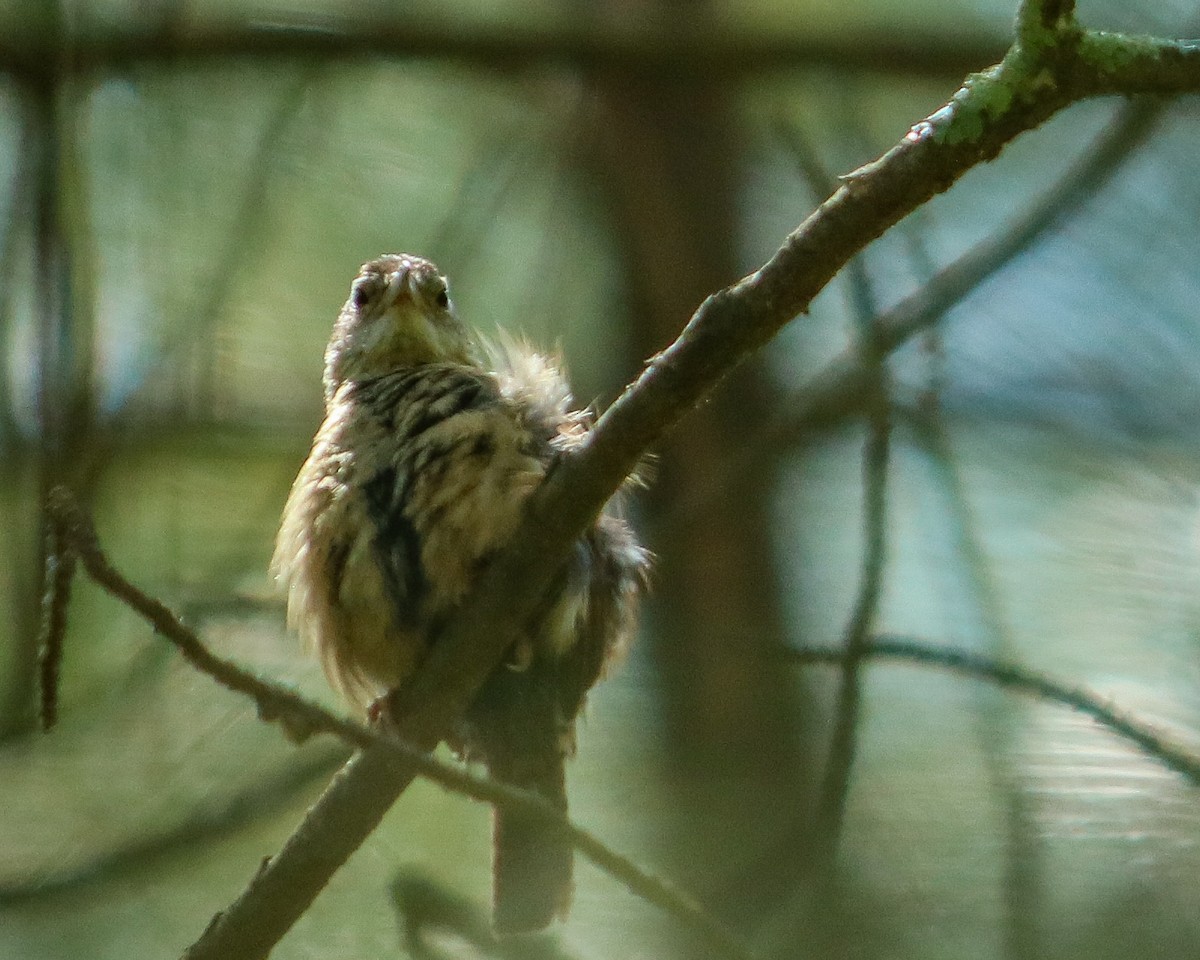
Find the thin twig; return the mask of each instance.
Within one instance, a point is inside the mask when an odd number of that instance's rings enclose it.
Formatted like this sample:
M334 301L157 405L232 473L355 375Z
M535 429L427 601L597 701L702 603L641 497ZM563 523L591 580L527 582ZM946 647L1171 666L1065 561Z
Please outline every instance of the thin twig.
M878 608L886 562L887 484L890 443L890 414L886 392L886 373L880 363L878 397L872 407L863 454L864 539L862 568L858 593L845 634L843 672L835 713L835 724L818 801L815 832L826 866L830 865L840 838L856 752L861 690L861 666L869 644L868 634Z
M885 352L881 349L875 293L863 254L856 255L847 265L847 299L858 333L857 350L870 370L872 384L863 457L863 562L857 596L845 631L843 671L834 712L834 724L811 832L817 843L815 865L830 870L840 840L857 747L861 695L860 658L878 607L884 573L887 511L886 497L890 440L890 404ZM788 124L778 128L815 196L825 196L837 185L811 143L798 127Z
M51 524L47 532L42 618L37 647L39 660L40 694L40 713L43 730L48 731L54 727L58 713L58 688L71 587L76 564L76 553L65 543L57 524Z
M325 30L310 18L258 26L195 22L185 32L171 29L122 34L97 31L79 39L73 68L86 77L105 70L116 73L149 67L183 64L217 65L252 58L259 63L275 59L336 64L379 60L444 60L502 72L565 66L576 69L632 72L648 77L730 79L820 67L897 76L956 77L999 59L1005 46L988 37L948 39L915 33L857 31L853 38L775 37L695 24L690 30L608 28L586 18L548 30L541 24L524 29L502 19L497 26L464 27L462 20L387 17L332 24ZM47 51L38 31L18 37L0 38L0 71L24 80L36 80L44 73Z
M582 854L637 895L670 914L700 937L715 954L735 960L748 960L750 953L721 925L687 895L611 849L591 833L569 821L558 809L533 792L515 789L494 780L442 762L396 736L335 715L290 690L260 678L231 661L212 653L192 630L162 602L144 593L113 567L100 546L91 522L67 490L57 487L48 502L48 513L60 539L60 555L75 555L93 581L144 618L196 668L230 690L253 698L263 720L280 722L291 738L301 740L318 733L330 734L359 750L373 749L387 754L393 763L409 769L451 791L537 819L557 829ZM65 613L65 599L51 608Z
M1043 864L1038 845L1039 835L1031 807L1034 801L1023 788L1019 772L1010 755L1016 716L1015 705L1008 701L996 703L986 699L979 704L975 719L994 793L1004 802L1008 835L1002 887L1006 909L1005 939L1007 956L1016 960L1041 955L1036 942L1040 903L1037 896ZM925 403L907 421L920 447L927 455L947 507L946 514L956 535L954 545L970 586L970 595L977 606L988 652L1003 659L1012 653L1011 632L1000 592L978 532L980 528L950 436L936 407Z
M1075 687L1019 665L961 649L931 645L905 637L881 636L870 641L862 654L869 660L893 660L931 666L990 683L1002 688L1068 707L1084 714L1135 746L1140 750L1200 787L1200 756L1174 743L1150 725L1110 705L1101 696L1082 687ZM798 664L841 664L847 656L845 649L829 647L802 647L787 652L788 658Z

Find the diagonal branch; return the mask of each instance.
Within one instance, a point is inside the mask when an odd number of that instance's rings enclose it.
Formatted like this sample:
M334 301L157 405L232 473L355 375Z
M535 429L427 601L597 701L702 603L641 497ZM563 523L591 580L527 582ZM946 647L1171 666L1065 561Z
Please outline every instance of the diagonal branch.
M749 954L728 931L685 894L614 851L589 832L571 822L557 808L533 792L512 788L497 781L442 762L393 735L337 716L288 689L266 681L233 662L212 653L172 610L131 583L112 566L98 543L92 523L65 488L55 488L46 504L57 550L49 562L51 587L47 592L45 638L60 652L71 580L76 559L98 585L143 617L195 667L228 689L255 699L261 719L280 722L291 739L301 740L318 733L331 734L350 746L387 756L393 766L417 774L452 791L535 818L557 828L578 851L633 892L673 916L695 932L715 955L735 960L748 960ZM42 691L52 696L53 685ZM350 777L338 778L343 785Z
M890 455L891 417L890 385L874 290L864 255L857 255L848 263L848 300L858 334L855 348L869 380L867 406L867 429L862 462L863 494L863 539L861 571L857 594L844 634L843 670L833 717L833 728L810 836L815 840L816 865L825 871L832 868L841 836L857 750L860 721L862 656L876 614L883 585L886 557L887 491ZM835 186L809 141L795 127L781 129L808 183L819 196Z
M898 636L882 636L869 641L861 655L868 659L900 661L936 667L993 684L1002 688L1065 706L1084 714L1200 787L1200 757L1173 742L1150 725L1110 705L1099 695L1084 688L1070 685L1019 665L961 649L937 646ZM848 657L847 651L841 648L804 647L788 652L789 659L799 664L840 664Z
M1142 97L1125 104L1081 158L1002 231L981 241L930 278L920 288L880 314L876 323L886 350L893 351L936 322L986 280L1027 249L1050 228L1077 212L1121 167L1156 130L1165 108L1163 102ZM673 508L688 517L701 511L717 493L736 481L739 476L759 470L784 447L794 447L819 429L859 413L872 392L874 373L855 344L830 361L790 398L788 413L728 456L729 468L709 478L691 498Z
M401 738L425 750L433 747L460 714L517 637L518 630L549 587L560 560L651 445L701 400L730 370L801 312L856 252L980 162L994 158L1008 142L1081 98L1114 93L1200 91L1200 45L1086 34L1060 46L1027 50L1015 45L999 66L971 78L947 105L919 124L885 156L857 171L797 229L759 271L704 301L678 338L601 417L586 446L560 462L530 501L527 515L507 548L497 556L405 692L410 710L398 719ZM240 897L214 921L187 954L191 959L264 957L305 910L336 868L353 852L412 778L413 765L398 765L387 749L373 743L351 764L280 853L260 871ZM371 801L361 804L347 785L371 781Z

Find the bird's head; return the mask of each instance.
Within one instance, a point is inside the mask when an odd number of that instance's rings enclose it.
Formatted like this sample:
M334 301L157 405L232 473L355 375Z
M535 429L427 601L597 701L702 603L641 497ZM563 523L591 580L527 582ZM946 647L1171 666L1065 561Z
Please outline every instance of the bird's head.
M471 331L458 319L450 299L447 282L432 262L413 255L384 255L364 264L352 285L350 294L338 317L325 357L325 384L327 397L331 397L341 384L349 380L365 379L416 365L435 362L475 363L478 349Z

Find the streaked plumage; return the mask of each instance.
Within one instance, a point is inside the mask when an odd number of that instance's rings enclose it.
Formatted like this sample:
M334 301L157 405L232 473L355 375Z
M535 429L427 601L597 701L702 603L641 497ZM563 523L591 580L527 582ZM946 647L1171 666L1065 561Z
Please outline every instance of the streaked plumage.
M444 281L433 264L418 257L392 255L365 263L336 322L325 360L326 415L285 506L273 566L287 590L289 622L316 651L334 685L361 707L405 683L492 555L508 540L522 515L525 500L541 481L554 458L582 441L591 425L588 415L572 410L568 387L553 361L514 344L488 349L455 316ZM554 588L505 664L491 676L456 731L457 746L503 781L538 791L565 810L563 759L573 751L573 726L587 692L628 643L648 561L627 525L610 510L578 541ZM539 929L568 909L571 887L571 851L531 823L504 814L495 820L495 926L504 933Z

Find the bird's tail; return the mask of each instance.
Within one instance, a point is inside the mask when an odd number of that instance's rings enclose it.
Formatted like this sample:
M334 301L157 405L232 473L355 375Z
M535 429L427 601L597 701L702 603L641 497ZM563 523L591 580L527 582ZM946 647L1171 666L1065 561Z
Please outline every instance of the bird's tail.
M528 815L496 808L493 822L493 928L498 935L510 935L539 931L568 912L573 892L573 850L565 837L551 826ZM564 771L564 757L559 749L538 752L537 756L489 757L489 768L493 777L511 785L536 792L557 808L565 812L567 805Z

